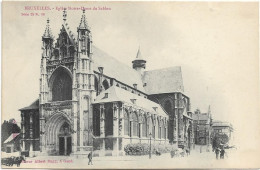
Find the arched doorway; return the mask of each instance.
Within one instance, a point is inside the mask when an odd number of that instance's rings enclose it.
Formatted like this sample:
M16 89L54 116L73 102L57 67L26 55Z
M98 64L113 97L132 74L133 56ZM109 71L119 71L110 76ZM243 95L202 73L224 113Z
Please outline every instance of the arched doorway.
M66 121L61 127L59 133L60 131L59 136L59 155L70 155L72 150L72 142L70 132L71 131L70 128L69 124Z
M72 130L72 126L70 120L66 114L62 112L56 112L58 113L54 113L51 117L46 123L45 137L46 149L48 155L70 155L72 151L72 136L71 134Z

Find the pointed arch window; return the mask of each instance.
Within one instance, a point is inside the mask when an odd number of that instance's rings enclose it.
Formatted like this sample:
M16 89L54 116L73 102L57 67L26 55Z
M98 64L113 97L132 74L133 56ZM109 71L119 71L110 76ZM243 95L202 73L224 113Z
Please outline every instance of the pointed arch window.
M124 115L124 135L130 136L129 135L129 128L130 130L129 125L129 114L127 110L125 110Z
M147 137L147 129L148 127L147 120L146 116L144 116L142 128L142 136Z
M58 101L71 100L72 98L72 82L71 77L68 75L69 74L62 69L56 70L58 72L54 73L57 74L53 82L52 89L52 100L54 101Z
M69 47L69 53L70 57L74 57L74 53L75 51L73 46Z
M137 114L135 111L133 114L133 136L138 136L139 129L138 118Z
M160 120L158 118L158 136L157 136L160 140L161 138L161 129Z
M94 86L96 93L96 97L99 93L99 87L98 83L98 79L95 75Z
M65 46L61 47L61 52L62 58L65 58L67 55L67 50Z
M64 32L62 35L62 44L67 44L67 34Z
M105 136L108 136L113 135L113 109L111 107L107 110L106 108L105 113Z
M54 58L55 60L59 59L59 51L60 50L56 49L54 51Z

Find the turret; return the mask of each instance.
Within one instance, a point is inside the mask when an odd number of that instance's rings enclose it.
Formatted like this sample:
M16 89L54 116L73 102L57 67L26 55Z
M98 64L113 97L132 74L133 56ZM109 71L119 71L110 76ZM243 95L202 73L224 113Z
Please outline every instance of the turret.
M52 54L53 42L54 37L53 36L51 32L50 26L49 23L50 22L48 18L46 28L42 37L42 51L41 68L40 86L40 104L42 104L46 102L47 100L48 87L47 82L47 70L46 66L47 60L48 59L50 58Z
M87 55L89 58L92 53L92 37L90 29L87 22L85 14L85 10L83 10L83 14L78 28L77 28L79 44L79 52L82 52L83 55Z
M142 75L144 70L146 67L146 60L143 59L141 54L140 47L139 47L135 60L132 61L133 65L133 69L134 69Z
M51 20L47 19L47 23L46 28L42 37L43 47L43 53L44 51L43 55L47 57L50 57L52 52L52 47L54 38L51 31L49 23L50 21Z

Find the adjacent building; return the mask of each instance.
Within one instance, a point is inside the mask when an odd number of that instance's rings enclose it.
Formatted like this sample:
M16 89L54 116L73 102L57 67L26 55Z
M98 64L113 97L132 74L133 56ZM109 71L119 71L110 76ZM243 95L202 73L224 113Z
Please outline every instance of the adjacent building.
M67 14L64 10L63 17L63 22L57 39L55 41L51 32L49 20L42 38L42 43L40 87L40 91L39 98L29 106L21 109L22 147L22 151L28 151L32 154L59 155L78 155L85 154L92 148L97 151L102 155L107 151L111 151L113 155L124 155L124 146L130 143L148 143L151 136L153 143L167 144L169 143L177 145L180 147L189 146L193 143L193 129L192 118L190 110L190 99L184 92L182 77L181 67L174 67L149 71L146 71L146 60L142 57L140 49L139 49L135 58L132 62L132 68L124 64L112 57L93 45L91 31L86 19L84 10L79 24L76 35L71 31L67 22Z
M209 145L211 142L211 133L212 117L210 111L210 106L209 109L207 113L201 113L199 109L196 110L192 115L193 121L193 125L195 137L194 138L195 140L195 144L202 145Z
M212 128L212 129L215 136L216 134L221 135L226 134L229 140L229 144L232 144L234 140L234 136L233 134L234 130L232 124L228 122L218 121L213 121Z

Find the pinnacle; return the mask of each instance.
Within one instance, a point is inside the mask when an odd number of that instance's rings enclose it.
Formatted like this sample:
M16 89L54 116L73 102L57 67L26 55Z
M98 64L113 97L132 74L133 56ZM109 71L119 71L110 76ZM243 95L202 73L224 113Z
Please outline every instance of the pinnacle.
M89 29L85 14L85 9L83 9L83 12L81 20L79 25L79 29Z
M46 28L43 35L44 38L52 38L53 40L53 37L49 23L50 23L50 21L48 17L47 22Z

